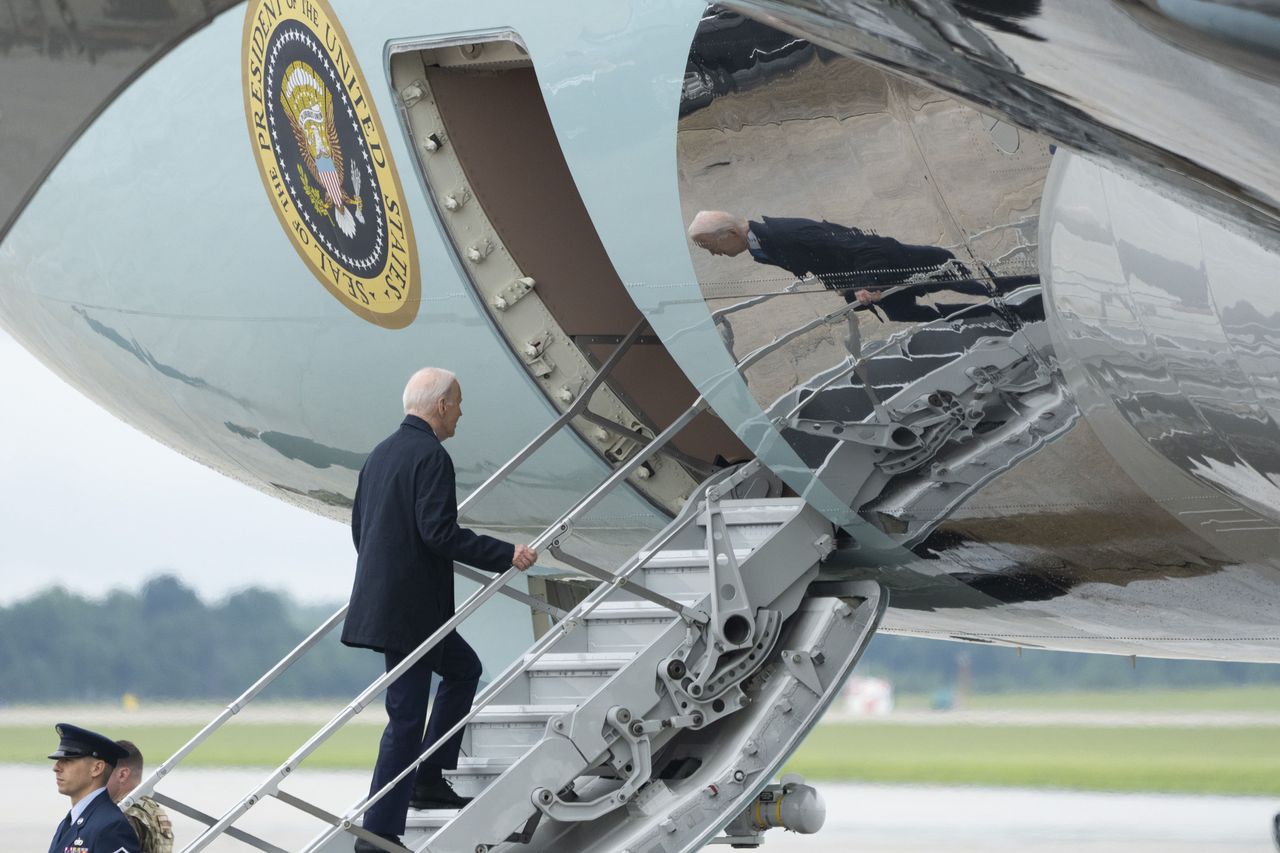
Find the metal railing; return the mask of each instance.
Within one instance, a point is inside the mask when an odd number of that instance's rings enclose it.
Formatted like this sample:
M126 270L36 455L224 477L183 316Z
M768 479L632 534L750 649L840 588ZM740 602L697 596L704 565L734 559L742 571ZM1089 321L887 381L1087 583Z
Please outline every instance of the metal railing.
M467 598L457 611L403 660L372 683L245 796L184 849L184 853L199 853L265 797L269 795L301 809L300 801L288 795L281 797L280 784L326 741L429 652L520 572L513 566ZM528 655L487 687L469 714L427 749L420 757L383 788L333 823L326 836L305 848L311 851L338 832L349 831L380 847L394 851L398 849L353 823L466 724L504 687L521 674L549 645L550 641L566 632L584 612L590 612L604 595L621 585L637 568L653 556L651 550L642 558L632 558L629 569L614 575L613 580L596 588L578 607L534 645L534 656ZM596 507L613 489L642 466L706 407L702 396L660 433L530 543L530 547L539 551L570 536L576 521ZM315 808L302 809L325 820L334 817ZM682 617L688 609L672 601ZM668 527L671 537L684 527ZM506 465L499 471L509 471L516 466ZM696 516L690 513L684 523Z
M331 824L303 850L311 853L343 831L354 834L385 850L404 850L357 826L356 821L474 718L499 692L521 675L549 649L555 640L571 631L613 591L622 588L673 611L673 615L691 622L707 623L708 615L633 583L630 578L698 517L697 491L669 525L615 573L602 570L564 554L560 544L572 533L576 522L599 505L620 484L634 474L708 406L706 395L700 395L685 411L530 543L534 551L549 548L572 568L602 582L568 614L506 586L519 572L512 566L469 596L447 621L396 666L376 679L236 804L217 819L166 796L164 802L209 826L182 851L198 853L224 833L268 853L277 853L281 849L235 827L234 823L268 795ZM556 616L560 619L532 648L481 693L471 711L388 784L338 817L280 789L280 785L316 750L493 596L502 593ZM156 785L188 755L330 632L347 614L344 605L167 760L121 803L122 808L155 791ZM648 324L643 320L624 337L576 399L560 416L481 484L459 506L460 513L486 495L585 409L594 391L599 388ZM852 303L790 331L751 352L736 364L738 375L758 361L813 328L866 307ZM700 492L725 481L738 481L760 465L756 462L714 474L698 488ZM478 573L468 570L460 572L474 579Z
M152 795L157 785L198 747L235 716L259 694L312 649L346 618L348 606L344 604L318 627L159 766L120 803L123 809L144 797ZM465 498L457 508L460 515L488 494L573 419L585 409L595 391L603 384L647 326L647 321L642 320L621 340L572 404L555 420ZM566 612L519 591L503 586L501 593L540 611L562 619ZM460 564L455 564L455 571L471 580L486 584L488 577ZM259 849L276 849L262 841Z
M654 596L653 600L687 621L705 623L710 620L707 614L653 593L628 580L700 516L696 493L672 522L614 573L584 598L567 617L556 624L514 663L480 693L467 714L419 755L413 762L381 789L357 803L339 821L330 821L331 825L302 849L301 853L314 853L343 831L357 834L388 850L399 849L366 833L354 825L356 821L411 774L450 739L466 728L501 692L529 670L562 637L574 630L611 594L620 588L644 590ZM540 537L545 546L558 551L563 538L571 532L572 526L563 520ZM744 466L736 470L727 469L699 486L699 493L732 479L744 477L748 472ZM424 654L447 633L443 627L437 638L434 634L413 655ZM565 519L577 513L570 510Z

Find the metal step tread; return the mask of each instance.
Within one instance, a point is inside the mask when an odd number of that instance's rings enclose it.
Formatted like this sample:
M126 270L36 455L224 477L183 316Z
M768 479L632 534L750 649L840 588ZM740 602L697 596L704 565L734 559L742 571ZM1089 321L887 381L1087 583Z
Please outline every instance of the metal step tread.
M479 710L469 725L476 725L514 723L544 723L555 715L572 712L578 706L570 704L519 704L505 705L491 704Z
M750 519L761 518L768 519L770 523L781 524L804 508L807 504L800 498L759 498L757 499L725 500L720 503L720 509L726 523L731 528L736 525L762 523Z
M488 775L499 774L503 772L514 763L514 759L507 757L483 757L459 756L457 769L442 771L446 777L473 775Z
M636 658L634 653L599 652L575 652L571 653L545 653L537 660L527 664L527 670L531 676L537 673L613 671L620 670Z
M457 770L444 770L445 779L451 779L458 776L497 776L507 771L507 767L511 767L517 760L504 756L479 758L468 756L459 756Z
M406 819L406 830L438 830L459 814L457 810L418 810L409 808Z
M700 569L704 571L708 571L708 558L706 549L668 549L660 552L651 558L641 570L660 569ZM740 562L746 559L754 549L750 548L735 548L735 556Z
M463 780L478 776L483 777L500 775L518 761L520 757L475 757L459 756L458 767L453 770L444 770L443 774L446 778ZM603 768L594 768L583 775L588 776L594 776L606 772L613 772Z
M607 621L631 619L644 620L665 620L678 618L678 614L666 607L643 599L635 600L606 601L599 604L589 613L584 616L584 621ZM690 603L688 600L679 602L685 604ZM677 596L672 599L679 601Z

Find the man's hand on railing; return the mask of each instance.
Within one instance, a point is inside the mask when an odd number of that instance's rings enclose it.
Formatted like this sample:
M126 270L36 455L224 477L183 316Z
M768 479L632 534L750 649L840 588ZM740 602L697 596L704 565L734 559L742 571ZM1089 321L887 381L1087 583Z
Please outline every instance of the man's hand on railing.
M512 564L521 571L526 570L535 564L538 555L536 551L523 544L517 544L515 548Z

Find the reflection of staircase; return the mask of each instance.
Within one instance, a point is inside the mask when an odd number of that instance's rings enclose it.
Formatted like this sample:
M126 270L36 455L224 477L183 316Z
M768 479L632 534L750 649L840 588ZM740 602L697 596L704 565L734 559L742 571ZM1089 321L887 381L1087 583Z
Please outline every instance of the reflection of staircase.
M892 539L908 546L923 539L953 508L991 479L1063 432L1079 415L1057 376L1038 286L1028 286L997 300L978 304L943 319L907 329L879 346L854 369L848 362L818 374L780 399L770 411L790 444L834 493ZM882 410L876 412L868 384Z

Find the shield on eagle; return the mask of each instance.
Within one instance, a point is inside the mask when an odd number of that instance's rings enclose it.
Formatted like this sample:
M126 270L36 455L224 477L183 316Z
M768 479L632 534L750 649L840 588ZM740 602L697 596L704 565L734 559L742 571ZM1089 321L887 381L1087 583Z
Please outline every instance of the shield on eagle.
M352 189L350 195L345 192L346 167L333 113L332 94L320 75L305 61L294 61L287 67L281 83L281 104L287 117L307 171L323 189L317 190L303 173L304 190L317 214L323 217L332 217L339 230L348 237L355 236L357 223L364 224L363 203L360 196L360 176L358 166L351 171Z

